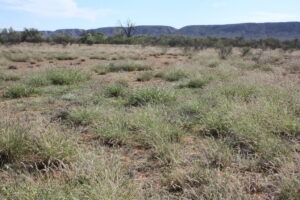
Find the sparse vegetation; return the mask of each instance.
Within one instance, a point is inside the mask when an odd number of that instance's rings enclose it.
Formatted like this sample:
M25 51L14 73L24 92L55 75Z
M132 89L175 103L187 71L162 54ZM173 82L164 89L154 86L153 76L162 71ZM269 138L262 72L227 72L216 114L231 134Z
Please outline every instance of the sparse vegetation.
M142 73L142 74L138 76L137 81L143 82L148 81L150 81L153 76L154 75L150 72L146 72Z
M129 94L128 99L128 103L126 104L133 106L139 106L147 104L162 104L171 102L176 100L176 98L174 92L169 89L162 88L158 87L143 87L132 90Z
M46 73L46 79L50 81L52 85L68 85L72 84L77 83L88 80L90 77L89 73L83 71L78 69L69 69L61 68L58 68L54 69L49 69Z
M30 96L38 94L41 91L32 87L20 84L16 84L11 86L10 86L6 88L4 95L5 97L10 98L15 98L30 97Z
M299 199L299 180L300 156L299 151L300 109L299 66L300 60L299 51L263 50L252 48L251 42L247 43L250 52L243 56L245 40L201 39L193 38L194 46L183 48L188 39L178 36L165 36L155 40L163 43L163 47L118 45L69 45L72 41L61 43L66 45L30 44L0 46L0 199L30 200L35 199L122 199L126 200L139 199L270 199L278 200L287 199ZM223 40L225 49L230 46L235 47L225 59L220 59L219 52L214 49L204 49L208 45L221 46ZM97 39L99 43L109 40L117 42L116 37L109 38L94 33L84 38L81 43L93 43ZM133 42L139 37L119 37L118 44ZM26 62L6 58L6 54L28 57ZM56 55L79 55L77 60L66 59L57 60ZM267 40L273 47L285 43ZM130 62L135 56L139 61ZM145 40L144 36L140 36L141 40ZM229 45L235 41L237 45Z

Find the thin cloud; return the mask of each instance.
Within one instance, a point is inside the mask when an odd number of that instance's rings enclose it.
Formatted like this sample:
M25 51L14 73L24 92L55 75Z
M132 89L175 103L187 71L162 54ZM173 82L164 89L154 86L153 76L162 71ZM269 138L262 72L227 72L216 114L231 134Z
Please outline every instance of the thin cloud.
M41 16L52 17L76 18L79 18L93 21L97 19L98 17L107 15L112 11L108 9L100 9L82 8L78 6L75 0L18 0L0 0L0 3L3 2L5 8L13 10L18 10L33 13Z

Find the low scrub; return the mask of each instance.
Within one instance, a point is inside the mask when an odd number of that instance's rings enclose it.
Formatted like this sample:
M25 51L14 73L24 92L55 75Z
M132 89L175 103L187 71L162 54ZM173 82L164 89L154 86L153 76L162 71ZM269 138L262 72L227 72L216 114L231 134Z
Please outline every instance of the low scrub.
M77 83L88 80L90 78L90 74L81 70L75 69L57 68L55 69L51 69L47 71L46 75L46 79L50 81L52 85L70 85L76 83Z
M40 90L37 89L30 86L18 84L17 84L6 88L4 95L4 97L9 98L16 98L29 97L40 93Z
M229 46L228 47L222 46L224 47L220 47L218 51L218 54L220 59L224 59L224 60L228 58L228 55L229 57L232 53L233 48Z
M175 95L173 91L167 88L157 87L140 87L142 88L137 88L132 90L129 94L128 96L127 105L134 106L140 106L148 104L164 104L172 102L174 102L176 99Z
M129 72L136 71L142 71L151 70L151 67L149 65L139 64L130 63L126 63L124 64L110 64L109 67L109 71L112 72L120 72L125 71Z
M53 57L57 60L74 60L78 58L78 56L68 55L58 55Z
M175 70L168 72L162 75L162 77L164 80L172 82L181 80L182 79L187 77L188 76L186 72L182 70Z
M97 119L99 115L96 109L88 108L76 108L78 109L73 109L67 113L66 120L70 122L75 125L81 125L85 126L93 123L93 121Z
M16 81L20 80L20 76L16 74L8 73L1 73L0 76L0 81Z
M124 84L118 83L113 83L115 84L108 85L105 89L105 95L108 97L117 97L124 96L125 94L125 88Z
M48 166L57 162L67 163L71 162L76 154L76 145L57 129L53 126L49 127L42 127L41 124L36 124L34 129L33 125L23 125L19 123L8 121L0 121L0 165L11 164L18 166L23 166L33 167L38 165L42 167Z
M181 129L171 124L167 119L166 113L162 112L158 109L152 106L140 108L131 113L117 113L113 112L113 114L107 116L102 119L103 121L99 122L95 131L102 139L106 144L115 145L125 144L128 145L140 145L147 149L150 148L153 156L162 162L167 164L175 162L178 158L178 149L176 145L181 139L183 133Z
M213 77L212 76L209 76L205 77L200 77L192 79L185 84L179 86L182 88L186 87L187 88L203 88L209 84L213 79Z

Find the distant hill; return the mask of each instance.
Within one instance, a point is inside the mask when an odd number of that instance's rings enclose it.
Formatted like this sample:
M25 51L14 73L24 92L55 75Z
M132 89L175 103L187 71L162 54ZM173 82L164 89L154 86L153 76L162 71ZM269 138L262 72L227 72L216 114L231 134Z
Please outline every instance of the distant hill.
M246 23L240 24L218 25L198 25L188 26L178 29L168 26L136 26L135 35L145 35L156 36L156 37L164 35L182 35L188 37L219 37L230 38L243 37L249 39L258 39L270 37L275 38L282 40L300 38L300 22L284 22L280 23ZM93 31L96 32L101 32L107 36L111 36L115 34L121 27L106 27L104 28L92 29L88 30L76 29L64 29L53 31L41 31L46 37L53 35L51 34L60 33L69 34L75 37L77 37L84 33Z

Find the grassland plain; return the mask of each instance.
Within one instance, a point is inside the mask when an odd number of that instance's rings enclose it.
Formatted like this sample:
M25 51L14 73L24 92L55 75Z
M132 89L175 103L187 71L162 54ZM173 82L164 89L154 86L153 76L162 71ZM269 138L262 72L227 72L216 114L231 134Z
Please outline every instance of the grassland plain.
M299 200L300 194L300 51L294 51L249 49L233 49L233 53L224 57L215 49L193 51L177 48L112 45L80 45L64 46L41 44L22 44L13 46L0 46L0 200L80 199L127 200L140 199L250 199Z

